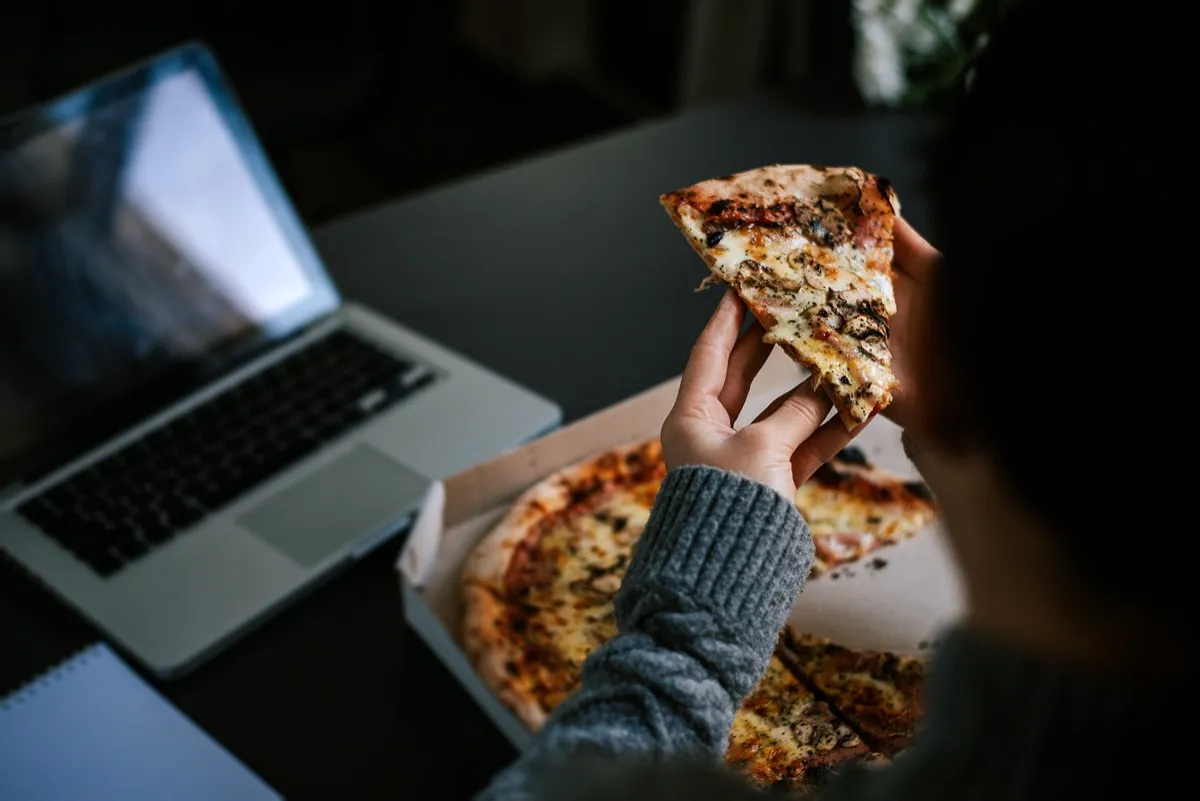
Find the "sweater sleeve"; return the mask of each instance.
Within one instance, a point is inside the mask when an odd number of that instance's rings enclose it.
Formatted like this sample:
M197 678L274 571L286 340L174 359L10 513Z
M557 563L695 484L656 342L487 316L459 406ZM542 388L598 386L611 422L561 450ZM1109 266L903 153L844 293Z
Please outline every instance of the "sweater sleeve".
M806 524L790 499L745 477L708 467L692 466L673 470L665 479L615 602L619 635L592 655L583 666L581 687L559 707L526 752L482 793L480 801L505 801L534 798L542 781L568 760L701 760L711 764L723 755L735 711L764 671L779 633L811 567L814 548Z

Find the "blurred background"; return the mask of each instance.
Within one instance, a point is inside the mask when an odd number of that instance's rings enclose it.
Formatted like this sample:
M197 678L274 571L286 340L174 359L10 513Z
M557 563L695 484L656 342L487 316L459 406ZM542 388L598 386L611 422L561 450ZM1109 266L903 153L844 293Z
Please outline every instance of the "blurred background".
M0 28L0 115L60 93L109 71L188 39L202 38L215 49L309 226L454 178L682 109L756 92L772 92L815 111L850 112L867 104L926 105L928 83L905 85L899 50L933 62L937 70L953 71L979 7L974 0L706 0L347 0L309 4L268 0L247 4L229 0L181 1L155 6L129 1L38 0L23 6L7 3Z

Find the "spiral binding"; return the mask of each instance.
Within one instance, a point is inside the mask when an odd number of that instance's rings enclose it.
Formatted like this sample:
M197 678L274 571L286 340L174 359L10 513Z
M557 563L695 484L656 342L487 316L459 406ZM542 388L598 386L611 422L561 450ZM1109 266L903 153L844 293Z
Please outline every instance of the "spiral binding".
M28 700L86 663L100 652L100 643L94 643L84 647L42 672L8 695L0 699L0 713L10 711L23 702Z

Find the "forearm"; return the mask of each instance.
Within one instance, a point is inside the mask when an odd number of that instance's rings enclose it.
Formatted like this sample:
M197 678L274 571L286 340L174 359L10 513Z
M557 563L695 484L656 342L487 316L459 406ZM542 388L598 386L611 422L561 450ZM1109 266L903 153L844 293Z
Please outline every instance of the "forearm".
M793 504L768 487L712 468L687 467L668 475L615 602L620 635L587 659L580 689L558 708L527 752L483 793L488 801L534 797L538 783L566 760L582 757L637 759L718 759L725 750L729 729L738 706L765 669L779 631L812 564L813 550L808 530Z

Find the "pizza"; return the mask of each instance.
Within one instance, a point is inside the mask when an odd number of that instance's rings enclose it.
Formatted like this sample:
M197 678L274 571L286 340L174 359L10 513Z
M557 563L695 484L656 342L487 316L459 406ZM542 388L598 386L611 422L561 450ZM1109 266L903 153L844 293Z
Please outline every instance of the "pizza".
M636 540L646 524L653 501L666 471L658 440L612 450L553 475L527 491L471 553L461 576L465 609L463 636L466 651L482 677L525 725L535 730L541 727L550 711L578 685L582 663L593 650L616 634L612 602Z
M820 698L838 710L843 719L858 732L869 746L888 756L894 756L910 743L922 715L926 664L923 659L890 653L855 650L838 645L822 638L786 632L780 641L779 654L792 669L803 675Z
M839 769L852 764L883 761L883 756L870 750L856 732L834 715L827 704L821 701L776 657L772 657L763 677L744 702L733 722L726 759L728 765L757 784L767 787L783 786L792 789L818 786Z
M470 554L462 572L464 648L482 678L529 729L539 730L548 716L580 683L582 667L588 655L617 634L612 603L666 472L658 440L615 448L551 476L524 492ZM796 644L817 641L802 636L782 638L778 654L735 716L727 756L727 763L756 783L801 789L814 786L842 766L883 760L882 751L823 692L834 685L795 667L802 652ZM820 530L846 535L866 516L895 522L871 524L879 542L910 523L899 510L889 517L889 498L854 485L805 497ZM835 468L895 490L900 481L875 469L860 455L848 449L839 455ZM868 514L872 503L881 504L877 515ZM862 507L858 517L847 509Z
M912 536L935 520L939 510L928 487L922 481L909 481L872 465L860 449L852 446L840 452L797 489L795 502L807 522L813 537L816 553L813 569L814 576L842 564L857 560L883 546L893 544Z
M854 428L888 405L899 384L891 368L889 319L896 311L892 274L893 226L900 205L889 181L854 167L829 168L805 165L775 165L708 180L660 197L669 215L712 272L701 286L717 281L732 286L765 330L764 340L776 344L811 371L830 398L847 428Z

